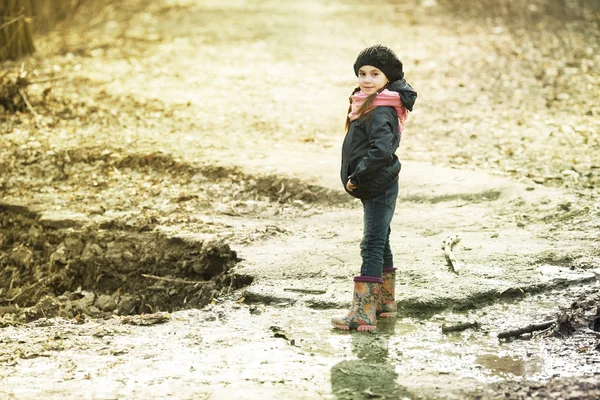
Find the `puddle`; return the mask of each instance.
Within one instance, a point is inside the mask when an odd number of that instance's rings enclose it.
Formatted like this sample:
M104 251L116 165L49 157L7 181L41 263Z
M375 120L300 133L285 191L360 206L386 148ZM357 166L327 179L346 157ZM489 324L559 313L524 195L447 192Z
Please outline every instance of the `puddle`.
M94 321L79 325L66 321L6 328L0 331L0 341L4 348L0 355L0 375L3 379L3 390L30 398L44 398L49 393L78 393L82 388L98 398L227 398L243 392L245 399L283 398L320 398L344 400L370 398L416 399L425 398L464 399L464 393L498 382L545 381L553 377L592 375L599 372L600 352L582 349L576 342L553 338L501 341L497 337L498 332L527 325L557 312L559 306L567 307L577 295L575 287L461 313L443 312L426 319L400 318L381 321L374 332L339 331L331 328L329 320L336 310L316 310L300 306L286 307L238 304L233 299L202 309L173 312L170 322L150 327L125 326L115 319ZM442 325L476 320L480 326L460 332L442 333ZM53 370L52 374L40 375L39 370ZM122 376L131 377L123 382Z
M575 351L566 355L564 351L565 342L559 339L550 338L525 340L501 341L496 336L500 332L542 321L545 317L555 315L560 307L566 307L571 303L577 287L545 294L533 295L518 301L492 305L481 309L463 313L444 312L427 319L405 318L379 322L377 330L371 333L357 332L345 332L328 329L328 319L333 313L329 311L312 311L308 313L311 323L296 313L292 320L285 321L286 311L280 314L282 329L287 330L297 346L303 351L329 359L342 359L329 371L333 390L343 390L343 386L353 388L352 393L367 391L376 384L380 391L373 394L393 398L409 394L438 393L446 389L455 391L457 382L464 382L466 388L499 381L527 379L541 381L555 377L599 373L600 353L579 354ZM478 321L480 328L444 334L441 328L443 324L456 323L460 321ZM387 383L382 386L379 377L372 377L369 368L375 368L387 377ZM354 398L349 395L335 398ZM371 377L365 380L358 376Z
M540 372L541 368L540 363L543 361L538 356L530 360L526 360L519 357L496 355L498 354L484 354L476 357L476 363L489 370L493 374L500 376L505 376L509 375L522 376L531 375Z

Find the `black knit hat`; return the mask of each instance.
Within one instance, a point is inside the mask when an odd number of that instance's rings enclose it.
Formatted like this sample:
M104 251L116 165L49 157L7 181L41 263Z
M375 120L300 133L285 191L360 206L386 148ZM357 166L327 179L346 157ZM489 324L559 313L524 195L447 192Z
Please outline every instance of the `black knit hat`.
M390 82L402 79L404 76L402 63L391 49L385 46L378 44L364 49L359 54L354 65L354 69L356 76L358 76L358 72L361 67L365 65L370 65L379 69L382 71Z

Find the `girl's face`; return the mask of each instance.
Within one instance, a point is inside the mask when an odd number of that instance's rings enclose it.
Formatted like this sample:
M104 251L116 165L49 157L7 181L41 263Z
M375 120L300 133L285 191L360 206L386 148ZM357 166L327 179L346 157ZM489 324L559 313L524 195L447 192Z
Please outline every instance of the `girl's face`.
M359 87L364 94L369 95L374 93L381 89L387 85L388 81L385 75L382 71L375 67L369 65L365 65L360 68L358 72L358 83Z

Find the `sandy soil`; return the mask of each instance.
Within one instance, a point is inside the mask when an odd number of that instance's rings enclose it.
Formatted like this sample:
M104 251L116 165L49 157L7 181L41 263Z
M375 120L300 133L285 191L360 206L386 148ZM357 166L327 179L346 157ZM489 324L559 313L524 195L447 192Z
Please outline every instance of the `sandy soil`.
M600 60L589 36L572 34L572 45L582 51L556 62L526 41L515 44L509 31L455 18L430 2L273 2L164 0L151 2L127 1L103 10L90 21L84 11L68 36L44 38L38 54L24 61L30 79L67 78L29 86L28 92L38 116L0 114L0 194L0 344L0 397L11 398L403 398L557 398L598 398L598 334L585 329L569 339L551 337L505 343L497 341L496 333L555 316L560 307L567 308L581 291L597 290L600 214L596 187L600 173L600 108L585 92L599 82ZM355 80L351 66L358 50L375 42L390 44L404 61L407 80L420 92L398 156L404 161L393 242L399 269L398 300L402 316L373 335L340 334L328 326L329 315L350 303L350 278L358 272L361 206L344 194L337 178L345 108ZM449 272L439 246L451 233L462 236L456 252L463 265L458 276ZM441 325L477 319L481 328L450 336L441 334Z

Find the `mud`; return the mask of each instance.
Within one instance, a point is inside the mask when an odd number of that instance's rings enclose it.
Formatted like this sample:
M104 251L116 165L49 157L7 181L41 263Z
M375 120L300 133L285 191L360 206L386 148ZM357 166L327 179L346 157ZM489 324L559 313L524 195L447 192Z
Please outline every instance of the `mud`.
M92 223L80 227L62 214L60 219L39 216L25 209L19 214L4 205L0 233L3 253L0 259L2 282L0 289L2 302L11 306L3 308L2 324L10 324L44 317L49 318L57 316L72 318L80 314L98 318L118 314L124 315L202 306L206 304L226 287L236 289L238 285L227 273L238 261L236 254L228 245L202 236L171 237L155 232L146 232L146 225L126 231Z
M276 2L156 0L127 0L72 21L72 28L39 40L41 52L23 61L30 80L53 79L47 83L26 86L35 114L0 112L0 157L0 398L133 398L307 398L344 399L377 398L598 398L598 336L580 324L563 336L536 335L500 342L497 333L556 318L583 294L596 293L600 262L598 183L598 107L583 89L599 81L596 33L569 36L570 45L559 49L564 58L554 65L555 42L548 48L531 42L536 35L520 37L519 43L504 29L454 17L433 2ZM348 93L354 85L351 64L359 47L370 45L374 37L401 52L409 81L419 90L419 104L411 114L399 153L403 166L392 238L398 272L399 319L381 322L373 334L335 332L328 318L348 306L352 297L350 283L360 264L361 204L344 193L338 181L339 148ZM462 265L458 275L449 271L440 247L445 239L455 233L462 238L454 253ZM466 324L472 328L444 334L443 326ZM21 66L10 64L7 79L15 79ZM583 315L593 319L593 301Z
M7 323L43 316L72 316L80 312L95 317L110 315L115 309L121 314L140 313L202 306L222 293L249 283L253 278L229 276L228 272L238 261L236 254L224 240L241 243L286 233L284 228L272 225L243 232L234 232L231 225L206 220L212 215L261 219L305 217L350 204L348 197L337 191L316 185L307 185L296 178L264 174L245 175L238 167L213 165L200 166L182 162L161 154L121 154L109 151L97 153L88 148L63 152L34 150L23 153L17 150L4 160L21 171L23 175L6 177L4 183L7 187L5 201L26 191L37 193L26 206L16 203L0 203L2 213L1 245L5 253L1 260L5 284L0 290L4 302L18 308L32 306L42 299L48 303L48 296L60 297L57 310L34 309L19 313L20 319L11 318ZM74 303L75 290L92 295L83 308ZM62 199L51 210L47 210L43 200L49 197ZM112 307L98 307L97 299L110 295ZM185 233L177 227L186 224Z

